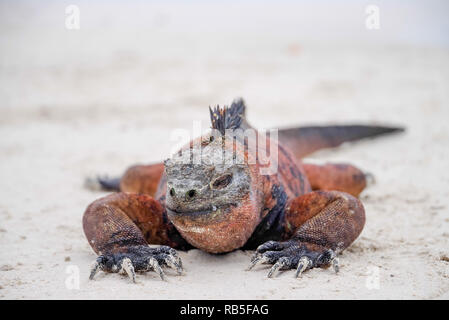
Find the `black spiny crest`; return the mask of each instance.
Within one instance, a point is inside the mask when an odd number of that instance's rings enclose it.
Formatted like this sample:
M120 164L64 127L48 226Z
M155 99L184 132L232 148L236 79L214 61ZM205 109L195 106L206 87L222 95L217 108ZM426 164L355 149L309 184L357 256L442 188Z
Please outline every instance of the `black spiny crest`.
M238 99L234 100L230 107L225 106L221 109L218 105L212 109L210 106L209 106L212 129L216 129L220 131L222 135L225 135L225 129L235 129L239 128L242 122L242 118L244 117L245 109L245 104L243 99Z

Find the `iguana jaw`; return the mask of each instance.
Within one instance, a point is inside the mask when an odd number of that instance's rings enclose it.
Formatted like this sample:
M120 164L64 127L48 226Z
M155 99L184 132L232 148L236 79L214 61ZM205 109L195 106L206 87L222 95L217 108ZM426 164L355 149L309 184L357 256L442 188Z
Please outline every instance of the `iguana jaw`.
M195 247L207 252L214 253L222 253L231 251L242 247L250 237L258 222L257 217L255 203L250 201L249 198L244 201L238 206L231 205L219 208L216 211L215 217L211 211L197 212L174 212L167 208L167 213L170 220L186 241Z

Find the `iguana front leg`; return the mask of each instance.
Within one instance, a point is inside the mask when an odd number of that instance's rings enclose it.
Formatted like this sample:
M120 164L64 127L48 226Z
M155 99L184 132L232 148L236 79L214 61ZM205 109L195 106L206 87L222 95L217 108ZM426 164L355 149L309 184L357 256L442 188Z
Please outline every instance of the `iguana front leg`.
M256 253L251 262L250 269L259 263L274 264L267 277L274 275L278 270L287 269L296 269L295 275L299 276L303 271L316 267L327 267L332 264L337 273L338 265L337 254L349 246L358 236L362 230L365 222L365 215L363 206L359 200L347 193L335 191L315 191L294 199L286 208L286 232L290 239L282 242L274 241L268 241L257 248Z
M164 274L160 266L174 267L180 274L182 268L182 263L176 252L172 247L182 247L186 244L166 217L165 211L161 204L150 196L131 193L115 193L95 201L86 209L83 219L83 228L90 245L99 256L93 266L90 278L92 279L99 270L110 272L118 272L127 273L134 282L135 280L135 271L156 271L164 279ZM150 248L148 243L165 245L158 248Z

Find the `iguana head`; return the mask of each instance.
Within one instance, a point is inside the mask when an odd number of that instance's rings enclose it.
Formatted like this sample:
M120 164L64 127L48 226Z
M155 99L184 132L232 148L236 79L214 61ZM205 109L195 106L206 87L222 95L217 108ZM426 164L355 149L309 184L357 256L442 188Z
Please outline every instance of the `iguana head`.
M177 229L186 240L194 246L203 250L214 253L231 251L244 245L254 230L258 222L260 209L260 192L258 192L258 176L254 166L248 163L248 155L244 151L243 145L239 143L228 143L227 138L218 127L225 129L230 129L229 125L220 121L221 117L216 117L219 122L213 122L213 133L198 138L182 149L170 159L165 161L165 172L167 180L166 205L168 216ZM215 117L215 112L220 112L226 116L226 109L217 109L211 113L211 117Z

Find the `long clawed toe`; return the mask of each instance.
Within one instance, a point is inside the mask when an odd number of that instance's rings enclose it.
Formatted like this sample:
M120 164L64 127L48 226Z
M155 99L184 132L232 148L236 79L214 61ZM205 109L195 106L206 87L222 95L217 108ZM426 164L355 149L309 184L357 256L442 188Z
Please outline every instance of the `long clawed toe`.
M270 278L279 270L281 270L288 267L290 263L289 258L287 257L281 257L272 267L269 272L268 271L267 277Z
M338 257L335 257L331 262L331 264L335 273L338 273L339 271L339 261Z
M288 245L288 243L286 242L271 241L273 240L269 241L268 241L257 247L256 252L257 253L263 253L267 251L279 251L285 249Z
M93 280L94 276L97 274L101 267L103 267L102 256L101 256L97 258L92 265L90 274L89 279L92 280Z
M121 267L119 272L124 273L126 273L132 281L134 284L136 281L136 276L133 264L129 258L124 258L121 263Z
M320 266L332 266L333 270L337 273L339 272L339 260L337 256L339 250L333 251L335 250L330 249L319 255L316 262L314 263Z
M267 256L259 254L256 254L256 255L252 257L250 264L247 268L246 270L249 271L255 266L258 264L268 263L269 259Z
M180 258L176 256L171 255L167 255L167 257L165 257L164 262L170 267L176 270L179 276L180 275L184 272L183 271L182 262Z
M313 263L311 259L305 256L304 256L299 259L299 260L297 268L295 273L295 277L297 278L306 270L311 267L312 267Z
M165 246L163 246L155 250L154 259L153 257L149 259L148 266L153 270L159 274L162 280L166 280L165 275L163 271L161 266L167 266L171 268L176 270L179 276L183 273L183 266L181 258L178 255L175 249Z
M156 272L157 272L162 280L165 280L165 275L161 267L156 259L152 257L151 256L148 262L148 267L149 267Z
M159 263L160 264L165 265L171 268L176 270L176 271L180 276L183 272L183 266L181 258L178 255L175 249L171 248L167 246L162 246L157 249L156 248L156 253L155 255Z

